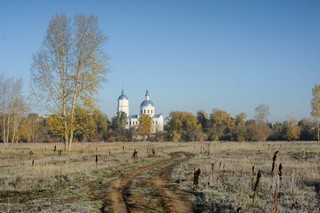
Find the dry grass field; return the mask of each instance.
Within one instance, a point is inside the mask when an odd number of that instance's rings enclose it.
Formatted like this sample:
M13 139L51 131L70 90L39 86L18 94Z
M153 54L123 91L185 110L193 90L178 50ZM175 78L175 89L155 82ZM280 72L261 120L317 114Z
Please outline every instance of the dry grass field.
M308 142L282 142L264 143L209 143L201 146L210 150L209 154L200 154L199 145L195 145L195 149L197 153L194 157L175 168L173 172L173 181L177 183L181 189L188 191L193 194L192 201L195 208L202 212L273 212L273 208L277 208L277 212L320 212L320 144ZM201 170L199 185L195 191L191 183L191 179L193 172L193 168L200 168ZM254 186L257 180L257 174L260 169L261 177L257 185L255 198L253 202ZM275 151L279 151L276 158L273 175L271 171ZM280 163L282 167L280 177L279 174L279 167Z
M71 152L58 151L63 148L63 144L0 144L0 212L320 212L320 144L313 142L263 142L253 143L213 142L173 143L129 142L127 143L75 143ZM197 186L194 183L194 171L200 169L200 173ZM134 149L139 150L136 158L131 157ZM154 149L155 155L151 155ZM272 164L274 168L272 173Z

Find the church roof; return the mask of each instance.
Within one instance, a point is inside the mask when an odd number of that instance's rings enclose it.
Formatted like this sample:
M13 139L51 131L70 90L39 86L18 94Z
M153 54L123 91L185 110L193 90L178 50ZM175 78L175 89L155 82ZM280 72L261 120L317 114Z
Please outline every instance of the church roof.
M134 118L138 119L139 117L139 115L130 115L129 118Z
M141 117L138 115L131 115L127 117L130 119L138 119ZM164 116L161 114L155 114L155 116L154 114L152 118L159 118Z
M145 97L146 99L141 103L140 108L149 106L150 104L153 108L154 106L154 105L152 101L150 99L149 93L147 89L146 92Z
M154 106L154 105L152 101L148 100L144 100L141 104L140 108L141 107L145 107L151 105L153 108Z
M159 118L163 115L161 114L156 114L152 117L157 118Z
M124 94L124 90L122 90L122 92L118 99L119 100L128 100L127 96Z

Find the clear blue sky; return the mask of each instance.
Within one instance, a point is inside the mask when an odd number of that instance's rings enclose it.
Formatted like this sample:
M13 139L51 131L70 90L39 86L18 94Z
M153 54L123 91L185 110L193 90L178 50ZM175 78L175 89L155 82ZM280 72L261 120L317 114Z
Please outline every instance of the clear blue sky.
M23 77L26 97L28 94L32 54L38 50L45 34L49 22L53 15L63 13L71 18L78 13L98 16L99 25L109 37L107 50L111 59L109 64L112 70L108 75L108 82L103 86L97 98L99 108L111 118L116 111L117 100L123 86L130 102L130 112L134 114L138 113L140 104L144 98L145 90L148 89L157 113L163 113L165 117L172 111L186 111L194 113L201 108L209 113L215 108L223 109L233 116L242 112L248 113L248 119L253 118L255 107L263 103L270 106L269 122L284 121L290 116L299 120L304 117L310 118L310 109L311 91L315 84L320 84L320 1L316 0L273 0L258 1L238 0L136 0L127 1L69 0L39 1L29 0L0 0L0 72L7 77Z

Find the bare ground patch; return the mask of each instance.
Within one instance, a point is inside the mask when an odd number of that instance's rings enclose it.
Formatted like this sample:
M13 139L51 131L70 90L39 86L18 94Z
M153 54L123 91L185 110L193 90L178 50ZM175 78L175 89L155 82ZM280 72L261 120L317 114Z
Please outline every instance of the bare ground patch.
M105 207L103 211L108 212L188 212L192 211L192 205L187 199L187 193L181 191L177 189L172 188L171 184L171 172L174 166L188 159L185 153L171 153L171 159L163 160L127 173L123 178L111 182L109 196L110 204ZM139 179L140 184L136 183L132 184L135 179ZM149 171L149 175L143 176L142 173L145 173Z

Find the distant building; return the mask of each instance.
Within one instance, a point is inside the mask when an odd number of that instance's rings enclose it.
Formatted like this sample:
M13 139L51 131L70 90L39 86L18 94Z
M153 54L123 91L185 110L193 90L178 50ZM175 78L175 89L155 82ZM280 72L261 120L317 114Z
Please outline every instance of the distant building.
M154 133L158 131L163 131L164 127L164 118L162 114L155 114L155 107L149 96L148 89L146 92L145 96L145 100L141 103L140 108L140 114L138 115L130 115L129 110L129 101L123 90L122 91L122 92L118 99L118 103L117 112L121 112L121 111L126 113L128 117L126 128L128 129L133 128L137 128L139 124L139 119L145 114L149 115L152 119L152 132Z

